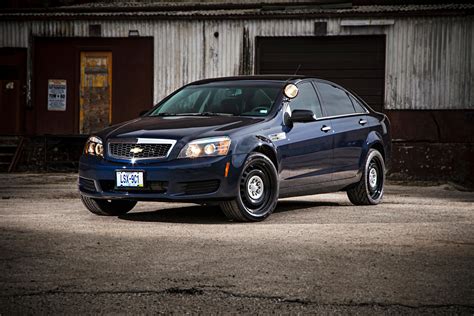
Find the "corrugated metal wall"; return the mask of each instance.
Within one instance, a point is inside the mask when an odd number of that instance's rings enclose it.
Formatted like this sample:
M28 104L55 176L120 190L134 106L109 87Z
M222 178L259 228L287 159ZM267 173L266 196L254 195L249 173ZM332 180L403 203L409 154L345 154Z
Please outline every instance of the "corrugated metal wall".
M27 47L34 36L88 36L89 24L101 24L103 37L127 37L129 30L138 30L141 36L154 36L154 101L158 101L166 95L186 83L203 78L253 73L254 67L255 36L310 36L314 34L314 21L328 21L328 35L359 35L386 34L385 109L474 109L474 92L471 91L474 86L474 19L470 17L422 17L395 19L395 24L386 26L354 27L340 26L341 19L320 20L316 19L293 20L289 19L269 20L201 20L175 21L169 20L79 21L32 21L24 22L4 21L0 22L0 47Z

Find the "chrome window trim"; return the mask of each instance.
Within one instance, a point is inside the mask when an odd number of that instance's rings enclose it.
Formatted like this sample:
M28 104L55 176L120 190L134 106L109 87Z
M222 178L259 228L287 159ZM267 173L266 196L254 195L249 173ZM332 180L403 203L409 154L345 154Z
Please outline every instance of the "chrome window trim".
M367 115L368 113L368 112L366 113L360 113L344 114L333 116L329 116L318 118L316 118L317 122L318 120L333 119L347 117L349 117L361 115Z
M177 140L172 139L150 138L136 138L134 139L115 139L107 140L107 156L114 159L133 161L147 160L166 159L169 155L177 142ZM116 156L111 154L110 144L137 144L135 145L144 144L154 144L158 145L163 144L167 144L171 145L165 156L161 156L145 158L133 158L121 156Z

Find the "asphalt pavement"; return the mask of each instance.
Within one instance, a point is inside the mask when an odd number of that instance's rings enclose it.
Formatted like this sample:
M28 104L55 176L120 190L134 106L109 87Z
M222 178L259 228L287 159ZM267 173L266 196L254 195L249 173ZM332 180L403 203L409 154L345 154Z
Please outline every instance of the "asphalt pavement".
M99 217L88 212L79 201L75 174L0 174L0 315L19 314L124 314L189 313L368 314L474 314L474 192L459 191L449 185L423 186L388 184L383 204L369 207L352 206L344 192L280 200L275 213L266 221L259 223L235 223L227 221L217 207L169 203L139 203L131 213L118 217Z

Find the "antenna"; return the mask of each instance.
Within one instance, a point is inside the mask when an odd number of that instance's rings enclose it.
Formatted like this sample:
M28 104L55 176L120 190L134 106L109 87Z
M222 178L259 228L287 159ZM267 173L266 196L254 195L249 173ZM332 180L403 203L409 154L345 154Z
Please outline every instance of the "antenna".
M294 74L296 76L301 66L301 64L299 64Z
M298 66L293 76L296 76L301 66L301 64L298 64ZM285 85L293 78L291 77L290 77L285 81Z

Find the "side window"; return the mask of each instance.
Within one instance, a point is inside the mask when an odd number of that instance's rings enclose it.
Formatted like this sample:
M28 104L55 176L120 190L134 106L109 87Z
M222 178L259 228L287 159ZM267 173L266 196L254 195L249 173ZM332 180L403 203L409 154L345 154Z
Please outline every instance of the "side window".
M327 115L328 116L333 116L356 113L351 101L345 91L342 90L334 86L324 83L318 82L317 85L323 101Z
M291 110L310 110L318 117L322 117L321 105L318 98L313 86L310 82L304 82L298 85L299 92L297 96L292 100L290 104Z
M350 98L354 106L356 112L359 113L364 113L368 112L366 110L356 98L351 95L350 94Z

